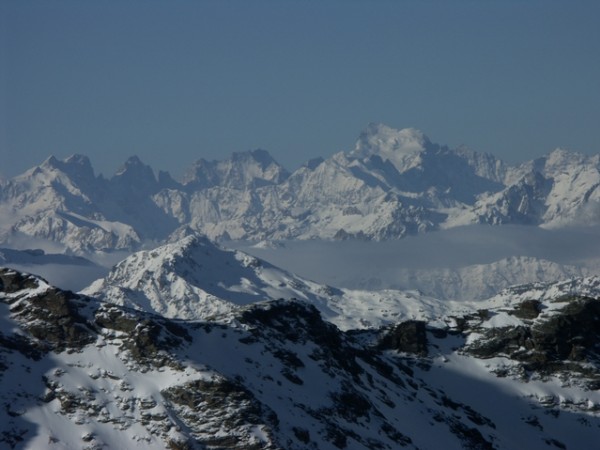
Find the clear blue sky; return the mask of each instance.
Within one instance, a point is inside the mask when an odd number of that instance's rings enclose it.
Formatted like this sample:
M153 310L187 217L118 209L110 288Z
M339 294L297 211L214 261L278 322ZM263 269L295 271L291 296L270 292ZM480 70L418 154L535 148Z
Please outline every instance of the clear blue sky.
M167 169L176 177L197 158L218 159L237 151L263 147L290 170L309 159L351 149L358 134L370 122L382 122L397 128L415 127L424 131L433 141L454 146L462 144L516 162L540 156L559 146L586 153L600 152L600 1L523 1L501 0L453 1L290 1L0 1L0 175L11 176L33 166L52 154L62 158L76 152L89 155L97 171L109 176L132 153L156 169Z

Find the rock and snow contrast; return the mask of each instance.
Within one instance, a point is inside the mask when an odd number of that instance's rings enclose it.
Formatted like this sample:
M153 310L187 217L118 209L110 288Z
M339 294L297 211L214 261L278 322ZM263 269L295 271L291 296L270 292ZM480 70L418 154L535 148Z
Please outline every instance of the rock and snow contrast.
M490 155L435 144L420 131L372 124L360 136L353 151L313 160L290 173L263 150L238 153L224 161L197 160L180 182L132 157L110 178L95 175L87 157L75 155L62 161L53 158L15 178L0 181L0 266L0 326L0 447L14 449L325 449L593 449L600 436L600 261L596 225L600 225L600 158L556 150L547 156L512 167ZM529 251L553 242L544 252ZM547 233L536 237L522 229ZM505 230L509 238L489 230Z
M282 299L251 302L202 320L173 319L52 287L39 278L6 269L0 270L0 387L2 394L0 441L5 448L92 449L108 448L349 449L439 448L441 441L447 449L591 448L600 434L600 334L597 329L600 311L598 278L547 285L524 286L505 292L469 311L443 311L422 302L423 320L398 320L396 324L343 331L325 319L310 301Z

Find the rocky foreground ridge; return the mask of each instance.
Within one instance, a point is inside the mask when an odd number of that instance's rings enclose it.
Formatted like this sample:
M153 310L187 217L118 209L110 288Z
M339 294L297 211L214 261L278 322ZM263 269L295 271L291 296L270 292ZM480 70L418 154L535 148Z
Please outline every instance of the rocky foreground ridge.
M52 245L78 254L119 249L131 251L148 242L163 242L172 231L184 225L215 240L340 239L382 240L467 224L520 224L553 227L599 223L600 177L600 156L586 156L559 149L541 158L513 167L492 156L463 148L453 149L432 142L422 132L412 129L397 130L383 125L371 124L359 137L353 151L313 160L291 173L282 167L264 150L235 153L228 159L217 161L197 160L179 182L163 171L157 173L134 156L110 179L95 175L89 159L81 155L74 155L62 161L51 157L40 165L0 184L0 206L4 219L0 231L0 245L36 239L39 247Z
M600 315L599 298L571 293L566 297L549 295L556 286L534 287L504 293L478 310L455 312L425 320L400 320L385 327L343 331L323 319L317 307L306 301L279 299L240 305L209 320L191 321L171 319L54 288L38 277L3 268L0 272L0 390L2 394L0 441L6 448L34 448L309 449L394 449L398 448L447 449L590 448L600 435L600 407L597 323ZM599 282L588 279L588 295Z

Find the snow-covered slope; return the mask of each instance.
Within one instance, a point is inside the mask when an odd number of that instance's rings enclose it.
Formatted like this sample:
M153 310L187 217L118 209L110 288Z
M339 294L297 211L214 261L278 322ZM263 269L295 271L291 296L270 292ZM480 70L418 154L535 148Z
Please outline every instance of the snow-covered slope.
M600 341L592 321L598 317L598 300L579 299L553 306L551 317L573 320L589 341L577 347L577 365L545 351L543 337L555 336L562 344L566 335L560 327L535 328L529 343L540 346L532 354L547 357L530 371L519 371L517 366L530 363L514 354L487 355L485 344L496 336L485 331L529 322L548 323L544 317L528 319L539 307L527 304L451 317L432 326L414 320L377 330L347 333L322 320L316 308L304 302L279 300L252 304L205 322L176 321L61 291L34 277L4 269L0 271L0 390L5 405L0 411L0 443L7 448L37 449L92 448L132 448L325 449L394 449L399 448L444 449L587 448L598 439L600 393L589 384L599 377L598 359L586 352ZM585 307L588 314L578 314L579 307Z
M240 306L266 300L295 299L305 301L315 306L325 318L344 330L376 327L407 319L428 319L432 314L441 315L461 306L456 302L436 300L416 291L383 290L379 291L340 289L310 281L278 268L265 261L240 251L226 249L198 235L190 235L150 251L143 251L135 253L116 265L107 276L94 282L80 293L109 302L173 318L191 320L204 320L220 314L237 310Z
M577 295L596 298L600 298L600 276L579 277L572 277L559 281L530 283L513 286L502 291L490 298L487 302L493 306L504 306L517 304L527 300L534 300L542 302L551 302L562 297Z
M390 274L381 274L398 280L396 289L375 289L366 285L363 289L341 289L313 282L281 269L265 261L240 251L226 249L198 235L181 234L175 241L150 251L137 252L115 266L107 276L92 283L81 293L106 301L178 319L204 320L258 301L295 298L311 303L320 311L324 318L344 330L374 328L404 320L434 320L472 308L507 287L518 284L571 278L587 273L584 269L560 265L535 258L510 258L491 264L471 266L461 269L417 270L397 270Z
M336 294L336 290L304 280L258 259L239 251L225 249L199 235L191 235L152 250L135 253L116 265L107 277L96 281L81 293L122 305L181 319L202 319L230 311L237 306L265 300L284 298L295 298L318 303L327 297Z
M1 231L4 241L9 241L12 235L19 233L39 239L43 239L59 243L73 251L82 252L98 249L115 249L130 248L141 240L135 230L126 223L106 219L98 209L105 187L102 181L94 176L89 160L85 156L75 155L62 161L50 156L44 163L5 183L0 191Z
M337 153L326 159L314 159L290 174L264 150L234 153L230 158L210 162L201 159L192 165L180 184L163 171L157 175L136 157L129 158L112 178L95 177L87 157L76 155L61 162L53 158L19 176L0 184L0 244L20 234L59 243L67 250L79 253L116 249L137 249L145 241L160 242L179 226L188 226L212 239L356 239L383 240L475 223L500 224L522 224L556 227L578 224L596 224L600 222L600 158L557 150L542 158L512 168L493 156L463 148L454 149L432 142L423 132L413 129L397 130L381 124L371 124L360 135L353 151Z

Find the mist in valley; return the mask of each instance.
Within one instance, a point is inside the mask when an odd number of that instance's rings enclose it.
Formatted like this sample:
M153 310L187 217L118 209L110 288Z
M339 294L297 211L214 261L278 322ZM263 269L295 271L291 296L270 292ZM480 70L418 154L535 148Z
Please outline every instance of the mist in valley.
M358 289L417 289L429 295L455 299L479 299L495 294L498 290L516 284L544 281L597 274L600 266L600 227L582 227L553 230L524 226L466 226L395 240L381 242L363 241L287 241L276 245L244 243L237 242L233 246L311 280L339 287Z

